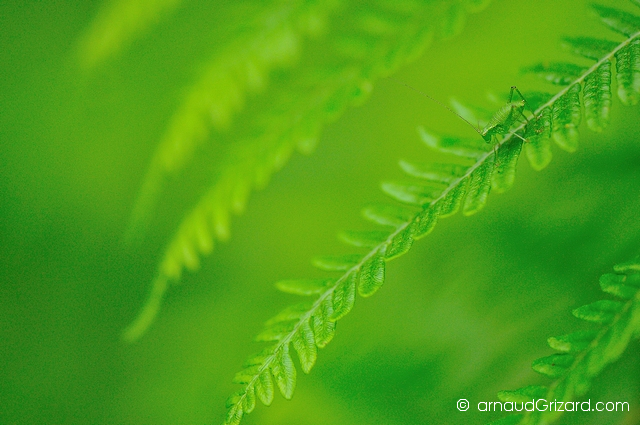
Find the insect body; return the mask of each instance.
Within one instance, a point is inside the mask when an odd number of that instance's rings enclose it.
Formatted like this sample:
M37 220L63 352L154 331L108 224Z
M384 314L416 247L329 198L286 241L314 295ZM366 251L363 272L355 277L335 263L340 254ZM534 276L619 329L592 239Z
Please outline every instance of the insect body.
M524 97L515 85L511 89L508 102L497 111L482 130L475 129L486 142L491 142L494 136L507 134L515 123L519 122L520 118L524 118L528 124L529 120L524 113L524 109L527 103ZM513 101L514 90L519 95L521 99L517 101ZM514 135L526 142L527 140L515 132ZM533 111L534 118L538 119Z

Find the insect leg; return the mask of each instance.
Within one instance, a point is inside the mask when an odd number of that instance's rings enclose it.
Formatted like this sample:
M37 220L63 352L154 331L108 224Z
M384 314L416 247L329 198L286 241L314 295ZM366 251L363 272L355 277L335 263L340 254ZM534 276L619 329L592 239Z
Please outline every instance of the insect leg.
M527 102L523 95L522 94L516 86L512 86L511 89L512 94L514 90L516 91L521 98L525 103L526 104Z
M517 90L520 95L521 96L522 96L516 86L511 86L509 98L507 103L511 103L512 101L514 90Z
M513 133L513 135L520 139L527 144L528 140L524 138L520 135L516 133Z
M511 96L513 95L514 89L521 98L524 104L523 106L528 104L528 103L525 98L516 86L511 86L511 90L510 101L511 103ZM523 114L524 107L518 111L523 118L527 121L527 124L529 122L528 118Z
M524 102L524 104L528 107L531 112L533 116L537 121L538 117L530 106L529 103L516 86L512 86L512 90L516 89L515 90ZM522 116L527 120L527 124L529 121L526 117L522 111L521 112Z

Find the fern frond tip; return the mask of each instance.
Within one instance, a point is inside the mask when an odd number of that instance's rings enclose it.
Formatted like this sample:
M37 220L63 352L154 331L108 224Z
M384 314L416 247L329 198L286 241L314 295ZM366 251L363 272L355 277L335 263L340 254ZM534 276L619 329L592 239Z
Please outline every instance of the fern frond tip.
M153 282L151 290L147 300L142 309L134 320L122 333L122 339L128 343L132 343L138 340L148 329L155 319L157 315L168 286L168 282L166 278L160 277Z

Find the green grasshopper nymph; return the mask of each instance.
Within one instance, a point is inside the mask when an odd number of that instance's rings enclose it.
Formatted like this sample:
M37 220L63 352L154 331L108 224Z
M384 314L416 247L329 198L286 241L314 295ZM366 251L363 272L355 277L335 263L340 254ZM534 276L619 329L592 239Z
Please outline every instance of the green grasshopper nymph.
M499 109L495 113L482 130L475 126L462 116L444 104L430 96L404 83L399 82L407 87L421 94L453 113L465 122L479 134L487 143L491 143L498 135L505 136L510 132L514 124L519 123L522 117L529 125L529 120L524 113L525 107L528 107L528 103L516 86L512 86L507 103ZM528 142L528 140L518 133L512 132L513 136L517 137L524 142ZM536 122L540 119L531 108L529 108ZM514 92L519 95L520 100L513 101ZM497 160L497 142L494 145L494 153ZM539 133L542 131L536 128L535 132Z
M491 141L495 135L506 135L514 124L519 122L520 117L524 118L528 125L529 120L524 113L524 109L527 103L524 97L516 86L512 86L510 92L509 99L506 104L499 109L492 117L484 128L480 131L474 127L487 143ZM513 101L514 90L519 95L521 99L517 101ZM527 143L527 139L514 132L513 135ZM534 111L531 111L537 122L538 118Z

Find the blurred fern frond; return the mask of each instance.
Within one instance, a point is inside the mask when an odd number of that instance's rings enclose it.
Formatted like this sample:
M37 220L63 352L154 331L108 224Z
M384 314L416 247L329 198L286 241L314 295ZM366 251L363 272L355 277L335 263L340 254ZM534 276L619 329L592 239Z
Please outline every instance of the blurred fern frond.
M153 320L168 284L179 280L184 269L197 271L201 258L212 252L215 242L228 239L231 214L242 213L252 189L263 187L274 172L284 165L295 149L307 154L313 150L323 125L335 119L349 106L363 101L371 91L375 80L388 74L421 53L431 39L439 34L449 36L458 31L466 12L479 10L486 2L461 0L454 2L434 1L320 2L300 0L274 3L267 11L252 17L244 31L220 48L173 117L151 162L132 216L130 234L134 240L148 225L165 185L192 164L195 156L209 152L210 182L207 190L183 217L165 250L149 300L138 317L125 332L125 340L136 340Z
M450 216L460 210L466 215L474 214L485 206L490 191L504 192L513 185L517 162L524 145L532 167L539 170L545 167L551 159L551 140L570 153L577 148L578 126L584 113L589 129L602 132L608 122L611 99L611 61L616 58L618 94L624 104L636 104L640 90L633 82L640 78L640 64L636 59L640 53L640 23L634 28L629 27L630 15L597 6L597 10L607 25L626 36L622 41L610 43L583 39L571 41L583 56L599 58L589 69L566 63L535 67L529 70L554 83L567 86L555 94L531 93L526 96L535 109L533 118L498 137L495 153L481 138L467 139L434 136L421 128L422 140L432 148L455 157L449 164L423 164L401 161L401 168L411 179L382 183L382 190L400 203L392 205L373 205L364 209L363 214L366 219L380 226L383 230L346 232L340 236L347 244L362 249L360 253L335 257L322 257L313 261L315 266L332 274L329 278L280 281L276 285L281 291L313 298L309 301L288 307L266 323L264 331L255 339L271 344L258 354L249 358L233 381L243 387L228 399L225 424L238 424L243 416L254 409L258 398L267 406L272 402L276 387L287 400L293 396L297 375L291 352L297 352L302 372L309 373L317 358L317 349L322 348L333 338L337 321L350 312L354 305L357 293L364 297L372 296L384 283L386 262L407 252L415 241L427 235L434 227L438 218ZM604 45L606 50L590 51Z
M548 345L559 353L535 360L532 365L535 371L555 380L549 387L537 386L529 386L513 391L502 391L497 396L503 403L522 403L540 399L565 403L570 402L583 395L589 390L593 378L600 374L606 366L616 361L624 352L632 339L640 337L640 256L633 260L614 266L614 272L600 276L600 286L603 292L612 295L615 299L600 300L573 310L573 315L580 319L601 325L599 329L580 331L565 335L548 338ZM495 425L518 424L524 425L547 424L557 421L565 410L549 409L508 416L491 424Z
M183 0L111 0L105 4L94 19L91 25L80 41L78 51L80 63L87 68L93 68L122 50L136 38L146 31L180 5Z

